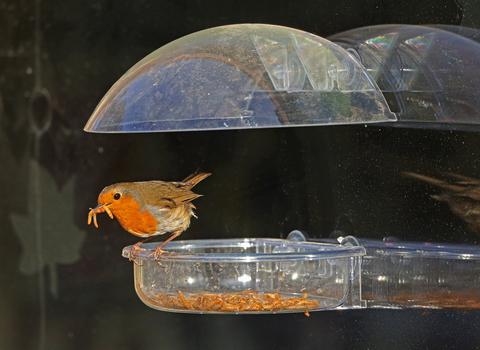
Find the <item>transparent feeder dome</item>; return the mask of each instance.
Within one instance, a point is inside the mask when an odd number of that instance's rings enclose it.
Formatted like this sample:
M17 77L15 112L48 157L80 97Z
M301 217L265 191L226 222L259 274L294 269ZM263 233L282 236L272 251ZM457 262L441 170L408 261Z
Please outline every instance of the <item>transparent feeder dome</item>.
M328 39L357 55L358 59L383 93L391 109L398 116L398 122L388 125L442 128L462 128L471 129L476 126L480 126L480 43L475 39L478 32L464 28L451 26L382 25L355 29L330 36Z
M127 132L150 132L253 128L382 122L396 120L377 85L360 63L345 49L323 38L291 28L259 24L239 24L207 29L184 37L165 45L140 61L115 83L98 105L85 127L85 131L106 133Z

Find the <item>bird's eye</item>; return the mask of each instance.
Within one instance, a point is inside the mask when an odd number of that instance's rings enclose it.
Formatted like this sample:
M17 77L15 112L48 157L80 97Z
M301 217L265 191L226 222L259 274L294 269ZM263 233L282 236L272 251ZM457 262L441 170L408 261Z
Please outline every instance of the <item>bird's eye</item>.
M120 193L114 193L116 194L112 197L116 200L120 199L121 195Z

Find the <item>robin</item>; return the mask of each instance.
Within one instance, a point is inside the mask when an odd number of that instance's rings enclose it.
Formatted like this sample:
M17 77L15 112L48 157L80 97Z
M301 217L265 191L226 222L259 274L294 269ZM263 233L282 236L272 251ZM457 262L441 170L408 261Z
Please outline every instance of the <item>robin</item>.
M98 198L98 205L88 213L88 225L92 222L93 217L94 226L98 228L96 214L106 212L113 220L114 216L123 228L131 234L144 239L133 246L130 252L130 261L134 253L145 242L156 236L171 232L172 234L168 239L158 246L153 254L156 261L163 252L163 246L178 236L189 227L191 216L197 217L194 212L195 207L191 202L202 195L193 193L191 189L199 182L211 175L210 173L204 173L196 172L180 182L149 181L143 182L126 182L114 184L106 187L102 190Z
M452 212L462 219L468 224L468 228L473 232L480 233L480 180L457 174L447 172L445 174L449 181L445 181L437 179L414 173L404 172L403 175L412 178L426 182L442 189L442 193L430 196L437 200L448 204Z

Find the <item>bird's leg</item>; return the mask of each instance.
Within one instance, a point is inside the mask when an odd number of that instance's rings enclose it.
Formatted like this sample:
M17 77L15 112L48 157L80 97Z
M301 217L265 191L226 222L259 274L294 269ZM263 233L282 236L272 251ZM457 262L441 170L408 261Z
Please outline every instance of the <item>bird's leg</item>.
M143 240L134 244L130 251L130 253L129 260L134 262L134 263L138 265L138 264L132 257L135 251L137 250L141 250L140 245L144 243L154 237L156 236L150 236Z
M181 233L181 231L176 231L176 232L172 234L169 238L162 243L156 247L155 251L149 254L148 256L154 255L154 260L158 263L159 257L167 251L162 250L163 246L164 246L169 242L180 235Z

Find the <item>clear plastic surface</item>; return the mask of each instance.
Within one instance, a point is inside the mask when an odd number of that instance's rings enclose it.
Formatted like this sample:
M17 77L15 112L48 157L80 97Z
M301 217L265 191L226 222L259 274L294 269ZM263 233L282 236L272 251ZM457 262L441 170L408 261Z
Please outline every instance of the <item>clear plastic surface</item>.
M358 287L360 275L361 256L365 254L365 248L348 244L324 244L305 242L293 242L277 239L227 239L223 240L199 240L171 242L164 247L168 253L162 255L157 262L150 255L158 244L150 243L141 246L144 250L134 251L134 263L135 288L141 300L150 307L165 311L196 313L267 313L300 312L347 307L357 307L361 306ZM129 258L132 245L123 249L123 256Z
M291 28L260 24L238 24L208 29L183 37L160 48L143 59L122 76L103 98L85 126L85 132L145 132L252 128L395 121L395 115L391 113L381 92L365 70L346 50L320 37Z
M400 242L392 240L383 241L370 239L358 239L359 244L366 249L366 255L362 258L361 277L361 300L366 303L366 307L381 308L400 308L404 307L467 310L480 310L480 247L471 245L423 243L419 242ZM316 239L303 235L308 242L334 243L335 239ZM302 240L302 232L295 230L290 233L287 239Z
M480 86L480 44L468 37L474 37L472 31L458 29L458 34L454 33L454 28L450 25L443 30L439 27L400 25L382 25L360 28L333 35L328 39L340 45L357 57L384 94L391 110L396 113L399 121L391 126L410 126L442 128L466 128L480 124L480 97L478 93Z
M362 265L362 295L369 307L409 307L451 309L480 309L480 247L463 245L421 243L406 243L382 242L370 240L360 240L367 252Z

